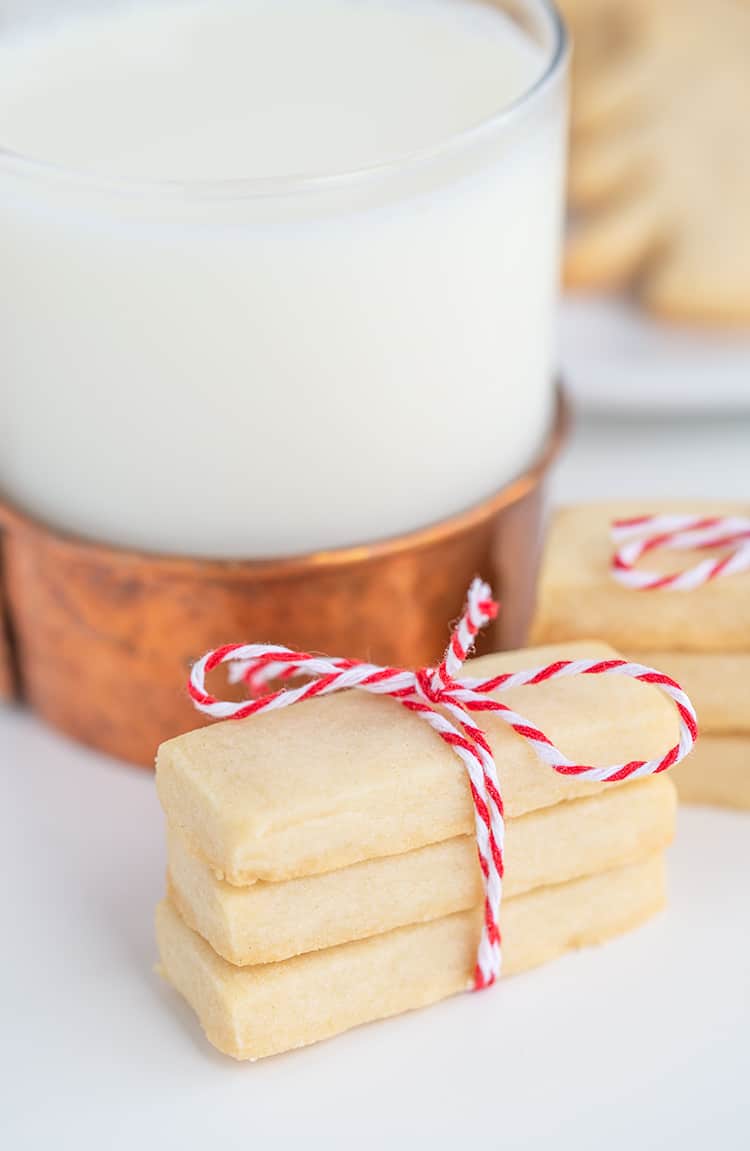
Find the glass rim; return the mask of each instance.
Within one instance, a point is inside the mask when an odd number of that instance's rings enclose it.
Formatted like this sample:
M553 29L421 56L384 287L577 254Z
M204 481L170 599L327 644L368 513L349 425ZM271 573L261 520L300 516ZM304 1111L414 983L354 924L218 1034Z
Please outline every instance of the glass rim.
M186 199L224 198L237 199L290 196L363 184L411 169L452 154L499 131L525 114L548 90L563 70L568 57L569 39L566 26L554 0L520 0L523 5L536 7L549 22L552 40L547 61L539 76L514 99L477 123L450 135L435 144L416 149L392 160L322 174L304 175L157 180L152 181L95 175L86 170L36 158L0 145L0 175L9 174L58 181L83 187L92 191L132 193L136 195Z

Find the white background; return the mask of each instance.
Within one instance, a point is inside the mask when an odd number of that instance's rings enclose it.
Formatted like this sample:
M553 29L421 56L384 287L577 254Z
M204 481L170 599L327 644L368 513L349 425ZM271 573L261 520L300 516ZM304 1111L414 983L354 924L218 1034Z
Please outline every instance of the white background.
M42 728L27 713L0 710L0 756L4 785L0 816L0 920L3 924L0 1041L0 1145L4 1149L76 1147L80 1151L129 1148L406 1147L548 1148L563 1151L714 1147L726 1151L750 1147L750 897L750 814L681 809L677 842L669 855L670 910L634 934L506 982L487 994L462 996L428 1010L367 1027L310 1049L253 1065L234 1064L207 1045L191 1012L155 974L152 910L163 889L164 858L162 822L150 774L106 760ZM552 485L556 501L612 496L750 496L750 420L738 418L654 421L633 415L582 419Z

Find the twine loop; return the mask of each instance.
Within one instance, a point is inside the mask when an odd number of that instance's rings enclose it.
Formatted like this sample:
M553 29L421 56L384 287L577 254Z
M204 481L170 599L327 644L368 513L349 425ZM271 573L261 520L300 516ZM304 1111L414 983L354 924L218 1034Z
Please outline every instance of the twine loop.
M687 515L647 515L614 521L611 528L612 541L619 545L612 558L610 571L614 579L624 586L638 590L690 590L719 578L750 569L750 518L738 516L703 517ZM634 568L640 558L653 550L681 550L729 549L723 557L706 559L687 569L666 574Z

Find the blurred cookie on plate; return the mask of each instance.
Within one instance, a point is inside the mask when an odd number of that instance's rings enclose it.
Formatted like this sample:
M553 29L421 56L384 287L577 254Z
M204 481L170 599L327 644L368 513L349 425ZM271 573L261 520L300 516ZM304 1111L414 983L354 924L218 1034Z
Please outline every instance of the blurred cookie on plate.
M569 196L573 216L566 260L566 280L574 288L632 288L649 310L671 319L710 324L750 324L750 2L743 0L561 0L574 39L573 96Z

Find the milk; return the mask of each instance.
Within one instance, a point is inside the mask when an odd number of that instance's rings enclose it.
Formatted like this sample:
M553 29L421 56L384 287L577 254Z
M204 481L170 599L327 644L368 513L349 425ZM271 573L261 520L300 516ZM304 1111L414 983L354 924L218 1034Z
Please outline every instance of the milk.
M0 2L0 15L13 15L0 33L0 146L10 154L0 158L0 488L6 497L54 525L110 542L164 552L239 557L282 555L382 538L456 513L497 490L529 462L545 436L551 416L564 113L561 76L546 77L555 32L540 3L530 4L550 42L541 46L493 5L475 0L193 0L37 7Z

